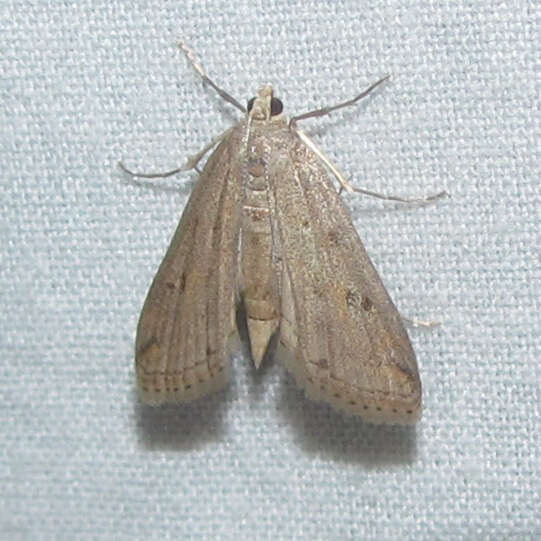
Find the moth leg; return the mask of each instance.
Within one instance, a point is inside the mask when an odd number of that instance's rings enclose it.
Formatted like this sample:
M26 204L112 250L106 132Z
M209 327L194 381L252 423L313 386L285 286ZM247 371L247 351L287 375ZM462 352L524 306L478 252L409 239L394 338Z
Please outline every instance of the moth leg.
M134 177L147 178L166 178L174 175L184 170L184 167L177 168L166 172L150 173L144 173L133 171L129 169L119 160L118 164L121 169L126 173Z
M208 152L220 142L232 129L231 127L213 139L202 149L197 153L187 159L185 164L182 166L166 172L146 173L136 172L129 169L121 162L119 162L119 167L126 173L134 177L147 178L166 178L177 174L181 172L188 171L193 169L200 173L201 173L197 166L197 165L207 152Z
M414 327L424 327L431 328L436 327L441 325L441 322L437 321L429 320L420 320L416 318L408 318L404 316L401 315L402 320L406 323Z
M427 203L441 198L450 195L445 190L438 192L438 193L420 197L403 198L398 196L386 195L364 189L353 187L353 192L359 193L380 199L387 200L396 201L404 203L413 203L411 204ZM342 186L339 191L340 194L342 190Z
M204 147L197 153L193 155L188 157L185 164L180 170L186 171L194 169L200 173L201 172L197 167L197 165L206 153L216 146L220 141L232 131L232 128L229 128L214 138Z
M328 106L305 113L291 118L290 121L290 126L294 126L297 121L313 117L325 116L338 109L353 105L367 95L378 86L385 81L390 78L390 75L386 75L358 95L352 99L345 101L333 106Z
M243 112L246 112L246 108L243 106L233 97L223 89L213 82L206 74L201 65L197 61L194 51L182 41L178 43L179 48L184 52L188 60L192 66L200 76L204 82L208 84L226 101L230 103Z
M338 167L334 165L318 146L313 141L306 133L295 127L294 130L300 138L322 161L330 170L337 179L341 185L340 193L342 189L344 189L349 192L354 192L355 188L348 181Z
M336 165L334 165L318 146L310 139L306 133L294 127L296 132L303 141L322 161L329 169L340 183L339 193L345 190L351 193L360 193L381 199L401 202L406 203L426 203L449 195L445 190L431 195L420 197L405 198L391 195L386 195L364 189L354 187L346 178Z

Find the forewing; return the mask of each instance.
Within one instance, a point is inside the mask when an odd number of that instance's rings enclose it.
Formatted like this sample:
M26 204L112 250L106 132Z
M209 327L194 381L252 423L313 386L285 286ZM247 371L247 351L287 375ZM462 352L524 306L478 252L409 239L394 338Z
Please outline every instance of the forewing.
M347 209L335 189L325 169L314 153L292 134L289 148L277 152L271 176L276 202L277 226L279 230L283 265L282 288L282 313L280 344L287 366L308 395L373 422L412 423L419 418L421 410L421 387L415 356L400 317L373 266L356 232Z
M222 387L228 379L229 363L228 342L235 330L235 277L239 220L239 183L236 177L237 163L230 134L223 139L209 159L191 195L170 245L148 293L138 325L136 344L136 368L138 389L143 402L157 404L190 400Z

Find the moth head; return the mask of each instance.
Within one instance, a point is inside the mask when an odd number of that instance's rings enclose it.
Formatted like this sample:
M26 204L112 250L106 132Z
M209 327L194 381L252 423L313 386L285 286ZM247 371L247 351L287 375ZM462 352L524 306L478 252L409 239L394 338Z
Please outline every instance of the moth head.
M280 99L273 96L273 90L270 85L266 85L259 88L257 95L249 100L247 106L247 110L248 114L252 120L272 120L280 118L283 110L283 105Z

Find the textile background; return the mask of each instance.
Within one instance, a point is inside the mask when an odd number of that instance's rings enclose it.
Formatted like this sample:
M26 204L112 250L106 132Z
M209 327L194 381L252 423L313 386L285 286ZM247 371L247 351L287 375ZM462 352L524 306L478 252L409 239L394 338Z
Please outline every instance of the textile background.
M0 6L2 97L1 118L0 311L0 538L8 540L138 539L229 540L537 539L541 536L540 331L540 7L534 0L508 1L245 1L103 0L4 2ZM426 206L390 203L356 195L345 196L365 245L403 315L442 321L436 329L409 328L424 384L424 417L415 429L371 426L306 400L279 363L269 363L256 375L245 352L235 356L232 382L225 391L190 405L152 410L139 406L134 392L133 343L140 308L197 175L189 173L167 182L132 182L117 169L118 159L141 171L175 168L240 116L203 84L175 45L180 37L190 44L211 77L244 103L261 83L272 82L288 113L298 113L350 98L388 72L392 79L359 105L326 118L307 120L303 126L355 185L383 193L412 196L447 190L452 197Z

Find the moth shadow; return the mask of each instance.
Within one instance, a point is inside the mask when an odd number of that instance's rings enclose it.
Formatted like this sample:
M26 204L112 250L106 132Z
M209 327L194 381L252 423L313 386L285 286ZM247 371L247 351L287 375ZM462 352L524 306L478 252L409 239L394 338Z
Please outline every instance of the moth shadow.
M324 457L330 460L361 464L369 468L398 465L408 465L415 461L417 453L416 430L414 426L378 425L364 422L358 418L336 411L326 404L309 400L290 377L282 378L280 410L288 423L292 425L298 436L298 443L308 453Z
M134 396L134 404L137 436L140 446L149 451L166 450L187 451L200 448L209 443L219 441L225 434L224 419L227 389L210 395L189 403L174 404L155 407L144 405Z

